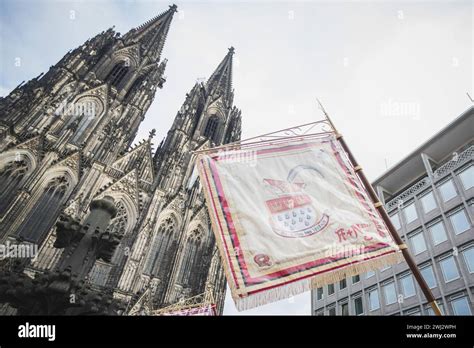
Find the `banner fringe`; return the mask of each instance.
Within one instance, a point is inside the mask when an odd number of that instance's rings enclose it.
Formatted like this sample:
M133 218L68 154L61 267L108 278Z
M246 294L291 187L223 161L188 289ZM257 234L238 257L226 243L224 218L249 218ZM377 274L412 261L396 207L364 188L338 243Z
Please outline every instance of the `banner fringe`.
M262 291L243 298L238 297L233 299L239 311L247 310L273 302L281 300L315 289L324 285L334 283L351 276L358 275L371 271L375 271L384 267L399 263L404 260L403 255L400 251L373 259L365 261L354 263L338 270L329 271L326 273L315 275L307 279L297 281L272 289Z

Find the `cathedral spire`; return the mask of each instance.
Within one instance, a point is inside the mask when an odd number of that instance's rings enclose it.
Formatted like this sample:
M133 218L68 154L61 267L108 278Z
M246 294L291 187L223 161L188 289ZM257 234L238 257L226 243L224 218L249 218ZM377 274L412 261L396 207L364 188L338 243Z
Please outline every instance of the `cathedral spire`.
M226 102L232 103L232 66L233 56L235 51L234 47L230 47L227 54L216 69L208 80L206 84L206 89L208 94L216 98L219 97L223 97Z
M123 38L126 44L139 42L141 46L143 54L151 56L153 60L158 61L160 57L170 26L174 13L177 12L177 5L171 5L169 9L139 26L129 31Z

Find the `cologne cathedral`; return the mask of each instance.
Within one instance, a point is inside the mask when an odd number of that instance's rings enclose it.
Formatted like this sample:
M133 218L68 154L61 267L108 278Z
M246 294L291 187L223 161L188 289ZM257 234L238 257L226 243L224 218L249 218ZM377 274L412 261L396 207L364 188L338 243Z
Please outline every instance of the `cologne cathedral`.
M165 84L164 74L167 60L160 57L177 7L173 5L166 11L122 36L111 28L86 41L83 45L70 51L46 73L18 86L7 96L0 99L0 243L27 243L37 246L37 255L25 265L22 272L32 279L57 268L67 250L55 247L58 238L57 221L61 215L83 222L91 208L91 203L104 197L112 200L116 211L107 226L107 231L119 236L120 241L110 256L95 258L84 280L97 291L111 291L115 300L128 304L145 291L149 291L154 308L163 308L184 299L204 293L212 294L218 315L223 311L226 282L194 164L193 151L239 140L241 131L241 112L233 105L232 64L234 49L230 49L206 82L197 82L187 95L166 137L154 151L152 142L156 130L150 130L149 137L135 143L137 131L157 93ZM8 303L1 303L0 312L12 310Z

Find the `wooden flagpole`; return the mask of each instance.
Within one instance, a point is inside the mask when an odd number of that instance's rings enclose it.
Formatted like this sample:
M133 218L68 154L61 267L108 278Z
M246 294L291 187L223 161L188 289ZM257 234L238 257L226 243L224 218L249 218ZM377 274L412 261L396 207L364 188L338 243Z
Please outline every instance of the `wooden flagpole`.
M436 315L441 316L442 314L438 305L429 287L420 272L406 245L398 234L389 217L383 205L380 201L373 187L365 175L365 174L353 155L343 137L337 130L334 124L325 110L319 100L317 100L320 108L324 114L329 124L334 131L337 139L346 153L356 173L360 179L379 213L387 226L392 237L398 245L410 269L418 283L429 304L430 304Z

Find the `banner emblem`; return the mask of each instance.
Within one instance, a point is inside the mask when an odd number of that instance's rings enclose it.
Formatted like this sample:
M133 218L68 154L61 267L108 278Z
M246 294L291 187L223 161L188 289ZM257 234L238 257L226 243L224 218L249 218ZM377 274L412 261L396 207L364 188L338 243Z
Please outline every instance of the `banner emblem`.
M274 198L265 201L266 206L270 215L270 223L274 232L282 237L291 238L297 238L310 236L324 229L328 225L329 219L329 215L318 213L312 204L311 196L303 192L304 183L290 183L280 180L264 179L264 182Z

